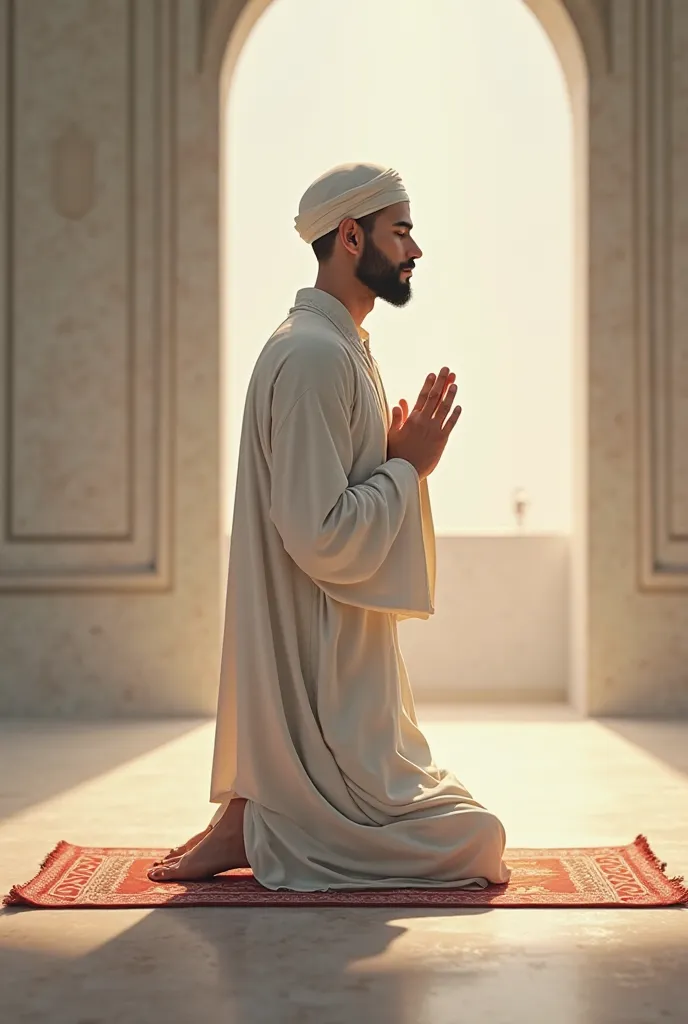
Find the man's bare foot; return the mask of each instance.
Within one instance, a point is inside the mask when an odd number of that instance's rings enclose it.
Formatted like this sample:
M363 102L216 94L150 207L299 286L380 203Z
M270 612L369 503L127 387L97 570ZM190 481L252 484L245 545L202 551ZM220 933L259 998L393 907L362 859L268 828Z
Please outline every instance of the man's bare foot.
M213 827L211 824L206 829L195 835L185 843L178 847L170 850L161 861L155 862L155 866L177 859L187 852L194 848L200 841L206 837Z
M217 823L197 844L176 859L167 859L162 863L151 868L147 876L154 882L167 882L201 880L238 867L248 867L243 838L243 818L246 801L236 797L229 805L221 819Z

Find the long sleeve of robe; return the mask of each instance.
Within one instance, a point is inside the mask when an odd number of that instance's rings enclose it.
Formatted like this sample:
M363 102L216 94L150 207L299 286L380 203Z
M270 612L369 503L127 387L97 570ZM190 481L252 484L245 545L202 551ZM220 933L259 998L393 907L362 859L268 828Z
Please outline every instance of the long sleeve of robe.
M224 806L235 794L247 799L243 830L247 857L257 879L268 888L314 889L404 886L480 886L509 879L502 859L505 837L501 822L473 798L453 774L436 766L416 719L412 694L397 636L397 620L409 616L427 618L434 610L435 544L427 485L407 461L387 458L388 408L365 332L358 332L346 309L335 298L315 289L303 289L287 319L260 354L249 388L243 423L233 521L211 799Z
M288 553L300 569L334 600L376 611L415 613L424 617L432 612L431 577L423 532L423 512L418 474L412 465L402 460L385 461L360 483L349 484L355 458L351 435L350 366L340 346L321 345L315 357L307 350L292 357L295 364L291 372L283 371L288 381L277 380L273 395L273 418L271 492L271 518ZM290 400L294 390L300 392L296 401Z

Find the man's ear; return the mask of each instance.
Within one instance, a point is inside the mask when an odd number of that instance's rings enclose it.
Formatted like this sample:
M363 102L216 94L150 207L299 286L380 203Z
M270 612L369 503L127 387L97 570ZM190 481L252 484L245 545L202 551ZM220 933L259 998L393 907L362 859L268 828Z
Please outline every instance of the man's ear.
M340 240L346 251L353 255L359 255L361 248L361 236L362 234L360 226L353 218L347 218L339 224L339 234Z

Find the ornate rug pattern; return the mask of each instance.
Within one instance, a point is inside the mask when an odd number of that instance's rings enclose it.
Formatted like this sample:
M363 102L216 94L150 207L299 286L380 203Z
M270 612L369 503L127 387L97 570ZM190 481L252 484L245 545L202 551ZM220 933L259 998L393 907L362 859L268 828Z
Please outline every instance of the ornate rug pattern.
M208 881L177 884L158 884L147 879L147 869L167 852L158 849L78 847L62 841L46 859L36 877L25 885L14 886L3 902L6 906L27 905L37 908L89 909L221 906L267 906L468 907L585 907L589 908L654 907L688 904L688 888L681 878L667 878L665 868L652 851L646 838L640 835L630 846L571 849L512 849L504 857L512 872L510 883L479 890L413 888L317 892L271 891L261 886L248 869L234 870Z

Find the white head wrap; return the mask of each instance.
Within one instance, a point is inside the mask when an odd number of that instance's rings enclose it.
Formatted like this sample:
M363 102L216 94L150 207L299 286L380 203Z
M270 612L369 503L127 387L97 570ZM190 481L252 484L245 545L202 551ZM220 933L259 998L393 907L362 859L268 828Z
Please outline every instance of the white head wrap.
M410 201L398 172L378 165L366 163L353 163L338 166L325 173L310 186L303 196L299 205L299 212L295 220L295 228L303 240L309 244L336 229L343 220L350 217L357 219L397 203Z

